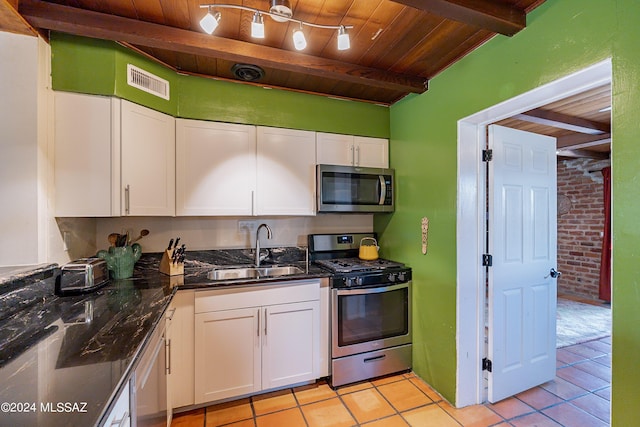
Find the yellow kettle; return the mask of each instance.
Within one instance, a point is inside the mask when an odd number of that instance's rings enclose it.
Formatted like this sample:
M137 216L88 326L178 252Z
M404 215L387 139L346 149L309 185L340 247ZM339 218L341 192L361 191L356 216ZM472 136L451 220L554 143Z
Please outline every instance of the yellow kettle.
M375 238L370 237L366 237L361 239L359 250L359 258L363 260L374 260L378 259L378 253L379 247ZM366 244L362 243L366 240L373 241L373 244Z

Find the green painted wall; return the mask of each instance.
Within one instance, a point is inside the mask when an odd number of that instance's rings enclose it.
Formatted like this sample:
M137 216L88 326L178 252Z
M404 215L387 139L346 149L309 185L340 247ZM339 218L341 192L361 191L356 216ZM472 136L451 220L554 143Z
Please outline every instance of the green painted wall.
M53 89L58 90L117 96L178 117L299 129L389 138L389 108L368 103L334 99L322 96L260 87L179 74L124 47L112 42L53 33L51 39ZM126 69L129 62L170 82L170 101L168 101L127 85Z
M637 125L640 109L638 86L640 79L640 26L636 23L640 17L640 4L635 0L549 0L529 15L527 28L511 38L498 36L432 80L428 93L407 98L391 106L391 162L396 171L398 184L396 213L375 218L375 228L380 235L385 257L404 260L414 269L414 369L450 401L455 401L456 363L456 271L465 267L456 265L457 120L610 57L613 64L613 245L613 381L612 420L616 426L635 425L640 414L637 393L640 382L640 371L637 367L637 355L640 351L640 276L639 271L640 259L638 218L640 214L639 182L640 178L640 131ZM423 215L430 218L429 253L424 257L420 251L420 219Z

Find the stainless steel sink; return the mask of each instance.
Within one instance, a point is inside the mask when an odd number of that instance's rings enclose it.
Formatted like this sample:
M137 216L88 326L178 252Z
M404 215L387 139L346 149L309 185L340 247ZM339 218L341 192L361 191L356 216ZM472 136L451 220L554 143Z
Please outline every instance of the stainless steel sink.
M211 270L207 275L208 279L213 280L225 280L250 278L275 277L305 273L303 270L295 266L270 266L268 267L248 267L234 268Z

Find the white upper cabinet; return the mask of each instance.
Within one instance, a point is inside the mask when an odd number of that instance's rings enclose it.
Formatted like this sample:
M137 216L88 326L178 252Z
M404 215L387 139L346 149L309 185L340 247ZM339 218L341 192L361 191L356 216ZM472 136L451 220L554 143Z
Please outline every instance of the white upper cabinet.
M54 171L56 216L95 217L129 215L152 215L173 216L175 211L175 118L117 98L60 92L55 92L55 164Z
M256 126L220 123L194 120L176 119L176 212L177 216L202 215L217 215L224 216L253 214L253 201L256 183Z
M54 120L55 136L55 165L54 170L55 194L55 214L59 217L103 217L120 215L120 132L119 128L120 102L117 98L61 92L55 92L55 116ZM119 119L113 121L114 116Z
M175 119L168 115L122 100L121 117L122 198L123 215L148 216L173 216L175 212Z
M316 143L315 132L265 127L257 127L257 179L255 215L315 215L315 185Z
M317 133L317 164L325 164L351 166L383 168L388 168L389 164L388 147L388 140L382 138L364 137L348 135L324 133Z

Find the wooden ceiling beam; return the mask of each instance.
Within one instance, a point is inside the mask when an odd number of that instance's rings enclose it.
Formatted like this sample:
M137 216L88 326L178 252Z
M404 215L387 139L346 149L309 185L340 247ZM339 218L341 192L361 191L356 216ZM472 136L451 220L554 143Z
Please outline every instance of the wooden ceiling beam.
M582 150L578 149L579 150L557 150L557 157L584 158L590 158L594 159L601 160L609 159L609 153L586 150Z
M526 27L526 12L514 6L492 0L392 0L392 1L449 19L466 24L473 25L492 32L508 36L512 36Z
M532 123L554 127L581 133L594 135L610 133L610 124L598 122L539 108L514 116L514 118Z
M19 11L29 23L35 27L88 37L130 43L135 45L186 53L280 69L296 73L300 73L385 89L415 93L426 92L428 80L421 77L395 73L386 71L259 45L236 40L213 36L168 26L162 25L35 0L20 0Z
M573 148L577 149L582 148L587 148L599 145L607 144L611 144L611 134L608 133L604 134L593 135L585 134L575 134L563 136L557 138L557 145L558 149Z
M17 11L17 0L10 2L6 0L0 0L0 31L4 31L17 34L32 36L37 36L37 32L33 29Z

